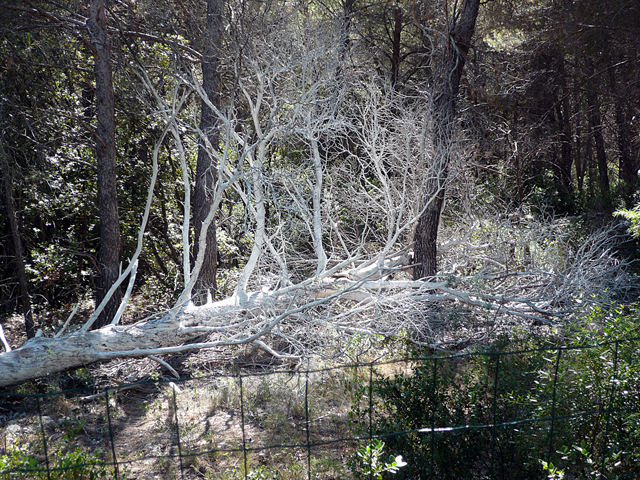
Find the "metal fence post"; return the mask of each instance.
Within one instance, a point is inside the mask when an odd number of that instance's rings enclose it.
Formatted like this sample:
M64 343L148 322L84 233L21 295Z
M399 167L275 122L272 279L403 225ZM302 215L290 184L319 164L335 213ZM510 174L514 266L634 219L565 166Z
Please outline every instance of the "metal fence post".
M552 401L551 422L549 439L549 443L548 462L551 463L551 458L553 454L553 444L554 428L556 409L556 396L557 384L559 365L562 353L563 348L559 347L556 359L555 366L554 378L553 382Z
M36 397L41 430L43 441L43 445L45 456L45 462L47 474L47 479L50 480L50 468L48 456L47 441L46 435L42 418L42 412L41 405L40 396Z
M110 414L109 393L109 389L108 386L105 390L106 408L109 434L114 466L116 480L118 480L119 476L119 471L114 442L113 432L111 418Z
M244 464L245 474L245 480L249 479L248 478L248 464L246 443L245 424L244 402L243 379L242 374L239 373L238 376L239 380L240 394L241 418L242 443L243 449Z

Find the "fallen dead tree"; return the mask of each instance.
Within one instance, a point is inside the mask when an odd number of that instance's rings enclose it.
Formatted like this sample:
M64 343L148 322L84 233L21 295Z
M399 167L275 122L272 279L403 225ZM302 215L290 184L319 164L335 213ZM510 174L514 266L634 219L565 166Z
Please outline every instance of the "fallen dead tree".
M19 348L0 354L0 386L5 386L64 370L114 358L154 356L206 348L254 343L277 357L300 357L278 353L261 340L266 337L278 337L295 344L296 338L315 330L308 325L291 336L280 329L287 319L304 320L308 323L314 323L314 327L331 325L336 330L381 334L385 326L366 319L371 310L393 307L402 297L408 299L406 294L388 294L386 292L415 290L411 296L422 301L458 301L468 305L494 309L528 318L543 318L546 322L553 315L519 299L492 299L479 297L475 299L469 294L446 287L446 282L437 283L409 281L320 281L320 287L313 286L248 295L244 302L226 301L207 304L199 307L191 306L167 313L161 317L129 326L111 325L92 331L80 330L58 338L37 337L28 341ZM335 314L328 318L316 318L310 322L309 311L338 301L354 303L349 314ZM199 343L192 340L206 335L209 339ZM353 316L358 316L360 320L354 321Z
M497 317L517 317L525 321L541 322L562 326L574 310L584 308L589 299L609 301L595 295L597 291L623 291L634 282L608 249L616 240L612 230L593 233L575 252L580 258L565 259L558 254L539 251L538 262L547 261L535 270L523 270L525 266L531 267L532 259L524 257L508 271L506 267L498 267L488 253L485 264L475 258L476 274L464 277L447 275L443 281L412 281L406 271L412 256L405 254L394 255L377 263L362 262L360 267L344 268L348 262L343 262L317 276L295 285L276 289L235 295L223 301L211 302L201 306L178 306L162 315L128 326L110 325L94 331L85 329L52 338L39 337L29 340L19 348L0 354L0 386L6 386L67 369L116 358L148 357L225 346L253 344L276 357L298 359L309 352L314 345L331 344L331 336L345 336L352 333L392 336L406 330L435 347L446 344L446 339L434 334L434 306L460 306ZM463 242L457 245L460 258L466 248L477 252L484 247ZM597 277L586 278L578 272L586 269L598 271ZM270 344L287 345L287 353L280 352ZM461 259L448 252L448 262ZM528 239L520 248L533 245ZM557 248L558 238L550 248ZM555 228L550 223L547 233Z

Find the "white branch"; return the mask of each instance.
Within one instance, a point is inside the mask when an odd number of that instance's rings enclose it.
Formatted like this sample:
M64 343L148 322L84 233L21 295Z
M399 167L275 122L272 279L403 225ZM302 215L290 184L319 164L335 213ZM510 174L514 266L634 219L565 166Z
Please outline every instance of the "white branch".
M136 277L138 264L137 258L133 263L132 269L131 270L130 277L127 289L118 310L115 315L111 323L113 325L117 325L127 305L132 291L134 286Z
M80 306L80 303L76 304L76 305L71 313L58 333L55 334L54 338L57 338L61 336L64 332L68 326L70 322L75 315Z
M178 373L173 367L163 360L155 356L149 354L148 358L154 361L168 369L174 377L179 379L181 377Z
M312 235L314 248L318 259L318 264L315 276L319 276L326 268L327 259L322 242L322 226L321 203L321 194L323 186L323 170L317 140L312 137L311 142L314 162L315 182L313 186L313 230Z
M2 343L5 350L5 352L9 352L12 350L11 347L7 341L5 336L4 331L1 324L0 325L0 340Z

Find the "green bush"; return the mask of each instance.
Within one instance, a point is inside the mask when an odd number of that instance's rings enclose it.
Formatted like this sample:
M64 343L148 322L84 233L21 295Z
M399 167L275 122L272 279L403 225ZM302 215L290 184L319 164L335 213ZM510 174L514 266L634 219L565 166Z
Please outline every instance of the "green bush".
M33 455L29 455L26 444L13 449L7 454L0 456L0 480L39 480L43 479L60 480L91 480L115 478L113 472L100 457L100 452L86 453L79 449L54 455L50 460L50 473L48 477L46 468ZM119 478L126 479L125 475L121 474Z
M410 360L409 373L390 377L376 373L371 386L361 381L356 400L351 410L352 424L356 434L385 439L385 452L380 456L402 455L408 463L393 478L430 479L536 479L546 478L583 479L600 477L611 479L640 474L640 356L637 339L630 338L639 322L637 313L626 315L614 310L609 312L597 311L586 320L589 327L576 332L560 346L527 338L498 342L486 350L467 355L439 356Z
M368 478L378 480L383 480L383 474L387 472L393 474L397 473L399 469L407 465L400 454L396 457L390 456L386 462L383 458L385 443L377 439L373 439L370 443L367 443L358 448L355 453L349 461L348 464L355 478L359 480Z
M620 209L614 212L614 216L622 217L622 218L626 219L629 223L628 229L630 234L636 238L640 238L640 205L638 205L632 209Z

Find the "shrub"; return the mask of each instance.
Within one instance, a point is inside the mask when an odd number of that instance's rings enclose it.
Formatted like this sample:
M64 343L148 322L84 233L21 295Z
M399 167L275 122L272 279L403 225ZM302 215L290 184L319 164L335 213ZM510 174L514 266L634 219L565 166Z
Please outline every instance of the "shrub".
M449 356L442 355L410 359L411 373L388 377L376 373L372 385L361 382L351 413L355 434L385 439L384 456L402 454L408 464L393 478L430 479L526 479L555 478L576 479L601 477L610 479L640 474L640 356L637 339L629 337L638 324L637 314L596 311L586 322L590 327L578 331L560 346L527 338L497 342L488 349L470 354Z
M27 445L23 445L9 451L9 453L0 456L0 480L25 480L29 479L74 480L91 480L115 478L111 468L107 467L105 461L100 459L100 452L86 453L78 449L63 453L55 454L51 460L49 477L46 468L32 455L27 454ZM119 478L125 479L127 475L121 474Z

